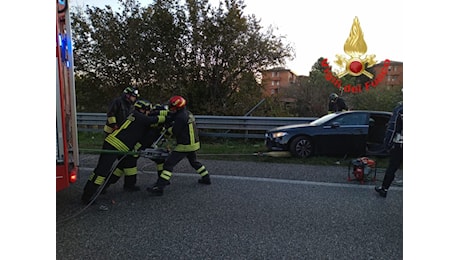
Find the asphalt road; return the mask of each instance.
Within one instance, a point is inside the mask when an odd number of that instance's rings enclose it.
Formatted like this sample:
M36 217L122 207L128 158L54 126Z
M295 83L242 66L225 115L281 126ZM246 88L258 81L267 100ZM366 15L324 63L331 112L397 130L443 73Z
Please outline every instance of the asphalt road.
M79 203L82 189L89 174L95 165L97 156L82 156L79 181L70 188L56 194L56 259L121 259L329 259L403 259L403 209L402 170L398 171L395 184L389 191L387 198L380 198L373 190L375 183L371 182L363 184L347 180L348 166L316 166L251 162L202 160L212 176L212 184L208 186L196 183L199 177L184 160L175 169L171 183L162 197L153 197L144 190L156 180L155 164L142 157L139 162L138 184L142 187L141 191L133 193L123 192L121 180L110 188L107 193L98 197L97 204L86 208ZM377 185L383 177L383 169L379 169L377 176Z

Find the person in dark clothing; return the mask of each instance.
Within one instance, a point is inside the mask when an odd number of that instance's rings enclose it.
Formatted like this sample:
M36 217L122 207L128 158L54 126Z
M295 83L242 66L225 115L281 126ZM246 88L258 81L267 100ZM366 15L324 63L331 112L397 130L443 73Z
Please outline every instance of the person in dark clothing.
M192 113L186 109L186 100L180 96L173 96L169 101L169 109L174 113L172 127L169 129L176 140L176 145L170 155L166 160L162 171L156 183L151 187L147 188L147 191L156 196L162 196L164 191L165 186L170 184L170 180L172 176L173 169L182 159L187 158L190 164L201 177L197 183L209 185L211 184L210 176L205 166L197 160L197 152L200 148L200 143L195 119Z
M104 127L104 131L107 135L111 133L115 130L119 128L120 125L124 122L127 117L133 110L133 105L139 96L139 92L137 88L129 86L125 88L122 94L118 97L112 100L112 102L110 103L107 115L106 125Z
M396 172L403 162L403 106L402 102L396 106L390 119L388 125L385 135L384 142L386 148L390 153L390 159L389 164L385 172L384 178L381 186L375 188L376 191L380 196L385 197L387 196L387 192L393 181L395 177Z
M348 110L348 107L343 99L339 97L336 93L331 93L329 96L329 102L328 109L328 113L332 113L346 111Z
M109 186L116 183L121 177L124 173L125 179L123 189L126 191L139 191L140 187L136 185L137 177L137 162L139 158L139 155L127 155L124 159L120 161L113 173L106 184L102 193L105 193ZM153 143L160 138L161 134L163 128L165 123L168 122L168 110L164 106L158 105L153 106L152 110L149 115L159 116L165 116L165 122L152 125L150 130L141 138L139 142L135 145L134 150L137 151L143 150L152 146ZM154 159L157 166L158 177L163 169L164 159Z
M129 86L124 89L122 94L116 98L110 103L107 115L106 125L104 127L104 131L106 136L110 134L115 130L125 121L127 117L133 110L133 105L139 97L139 92L137 88ZM126 159L119 163L117 169L115 169L114 174L118 176L124 176L124 189L127 191L137 191L141 189L135 185L137 181L137 167L136 160L131 160L132 155L128 155L123 159ZM103 192L105 192L109 185L107 185Z
M122 161L125 157L124 153L128 153L133 151L135 146L151 129L154 124L165 122L165 116L149 116L152 105L149 101L143 100L137 100L134 106L135 110L131 113L119 128L105 138L102 149L108 152L101 153L96 167L90 175L83 192L81 199L83 203L87 204L91 202L96 191L106 182L116 160Z

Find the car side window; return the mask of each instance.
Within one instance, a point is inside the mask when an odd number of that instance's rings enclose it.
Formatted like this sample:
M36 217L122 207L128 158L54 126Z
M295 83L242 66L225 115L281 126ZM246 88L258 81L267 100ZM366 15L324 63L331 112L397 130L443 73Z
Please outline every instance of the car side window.
M334 122L338 122L341 125L366 125L367 123L367 115L364 113L357 113L353 114L346 114L334 120Z

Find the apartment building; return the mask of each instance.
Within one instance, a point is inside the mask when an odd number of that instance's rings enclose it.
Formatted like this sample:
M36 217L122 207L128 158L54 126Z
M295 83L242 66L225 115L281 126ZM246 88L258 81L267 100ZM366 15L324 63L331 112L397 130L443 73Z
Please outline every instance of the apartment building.
M293 84L295 84L297 80L297 75L290 70L285 68L272 68L274 69L267 70L262 73L262 84L264 88L263 96L267 97L278 94L282 88L286 88Z
M397 86L403 86L403 62L395 61L391 61L390 59L390 63L387 69L387 70L386 74L384 78L377 86L386 86L390 87ZM373 67L375 71L376 75L380 74L383 67L384 69L384 66L385 68L383 60L382 62L375 64Z

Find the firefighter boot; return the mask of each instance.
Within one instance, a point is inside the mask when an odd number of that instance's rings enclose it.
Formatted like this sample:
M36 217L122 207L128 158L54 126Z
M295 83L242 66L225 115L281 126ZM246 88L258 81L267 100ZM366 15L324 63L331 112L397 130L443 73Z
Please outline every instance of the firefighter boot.
M157 196L162 196L163 194L164 188L167 184L168 186L168 181L163 178L160 177L155 184L151 187L147 188L147 191L151 193L152 195Z
M137 180L137 174L133 175L129 175L124 177L124 188L123 186L124 191L132 192L139 191L140 191L140 187L135 185Z
M83 194L81 198L82 203L87 204L89 204L97 190L98 190L99 186L92 182L88 180L84 188Z
M380 196L386 198L387 194L387 190L389 189L384 188L381 186L377 187L375 187L375 191L378 193L379 193Z
M198 180L198 183L203 184L210 185L211 183L209 174L206 175L202 177L202 178Z

